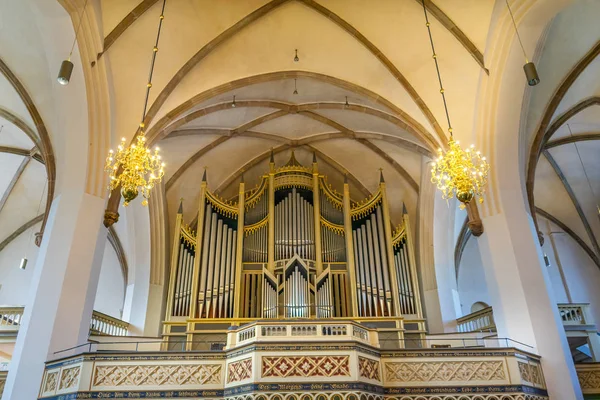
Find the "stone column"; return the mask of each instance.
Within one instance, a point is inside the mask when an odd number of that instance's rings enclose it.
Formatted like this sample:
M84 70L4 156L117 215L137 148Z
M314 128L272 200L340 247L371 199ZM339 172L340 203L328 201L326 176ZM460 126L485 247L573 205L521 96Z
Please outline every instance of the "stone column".
M105 201L101 198L73 190L64 191L54 199L49 214L48 221L39 252L30 288L29 296L17 339L3 396L3 400L37 399L44 368L44 363L47 359L58 357L54 352L87 343L89 328L107 234L107 230L102 223Z

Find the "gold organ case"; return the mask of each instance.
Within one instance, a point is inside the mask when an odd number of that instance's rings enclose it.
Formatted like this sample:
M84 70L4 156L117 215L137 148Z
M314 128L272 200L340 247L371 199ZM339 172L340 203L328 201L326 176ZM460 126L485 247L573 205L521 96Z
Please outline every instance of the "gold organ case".
M413 247L408 216L404 207L402 222L396 229L392 229L385 183L382 174L377 191L367 198L357 202L350 200L349 185L345 181L342 193L335 191L319 171L316 156L311 167L301 166L292 152L288 163L277 168L271 155L269 171L261 179L256 189L246 191L242 180L236 202L224 201L208 189L205 172L201 185L197 225L193 227L184 224L181 206L177 215L173 241L170 276L163 333L168 343L188 342L188 348L194 349L199 338L217 341L232 326L238 326L258 320L339 319L368 323L379 329L381 335L403 340L407 329L418 335L425 333Z

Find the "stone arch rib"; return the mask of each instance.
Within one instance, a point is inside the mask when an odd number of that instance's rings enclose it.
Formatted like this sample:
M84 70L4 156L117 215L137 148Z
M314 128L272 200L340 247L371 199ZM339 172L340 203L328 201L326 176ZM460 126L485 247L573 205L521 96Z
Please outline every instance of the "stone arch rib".
M46 169L47 179L47 194L46 205L42 223L40 230L39 240L43 235L47 221L47 217L54 197L56 173L55 159L52 146L48 132L41 116L31 97L21 82L4 61L0 58L0 72L9 82L15 90L23 102L35 124L39 140L39 149ZM37 239L36 244L41 243Z

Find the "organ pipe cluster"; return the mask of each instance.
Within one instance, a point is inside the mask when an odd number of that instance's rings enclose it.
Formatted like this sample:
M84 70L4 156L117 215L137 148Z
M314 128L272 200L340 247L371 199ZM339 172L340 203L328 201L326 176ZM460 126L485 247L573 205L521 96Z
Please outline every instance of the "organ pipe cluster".
M311 168L302 166L292 154L289 162L277 169L272 157L270 167L255 190L247 191L242 181L236 202L224 200L209 191L205 173L202 181L197 224L194 231L183 224L183 212L181 206L177 215L172 255L166 321L181 318L199 320L254 318L260 319L362 317L376 318L410 316L422 318L409 220L406 211L398 229L392 233L385 183L381 175L379 189L366 199L358 202L351 202L348 183L344 183L343 194L335 191L320 172L315 158Z

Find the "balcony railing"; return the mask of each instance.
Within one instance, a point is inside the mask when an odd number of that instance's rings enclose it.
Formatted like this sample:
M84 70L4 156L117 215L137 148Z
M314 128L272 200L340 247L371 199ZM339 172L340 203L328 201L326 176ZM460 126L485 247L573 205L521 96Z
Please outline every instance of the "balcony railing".
M90 333L97 335L126 336L128 330L129 324L126 322L97 311L93 311L90 327ZM17 332L19 329L23 315L24 307L0 307L0 332Z
M483 309L472 313L457 319L457 326L458 332L464 333L471 332L484 332L482 331L491 332L496 331L496 327L494 319L492 307L487 307Z
M19 328L23 314L23 307L0 307L0 331L17 331Z
M595 324L589 315L589 304L584 304L582 303L578 304L572 303L570 304L558 304L559 313L564 326L565 325L591 325Z
M129 323L102 313L97 311L93 311L92 317L90 325L90 332L93 334L100 334L114 336L127 336L128 326L129 328Z

